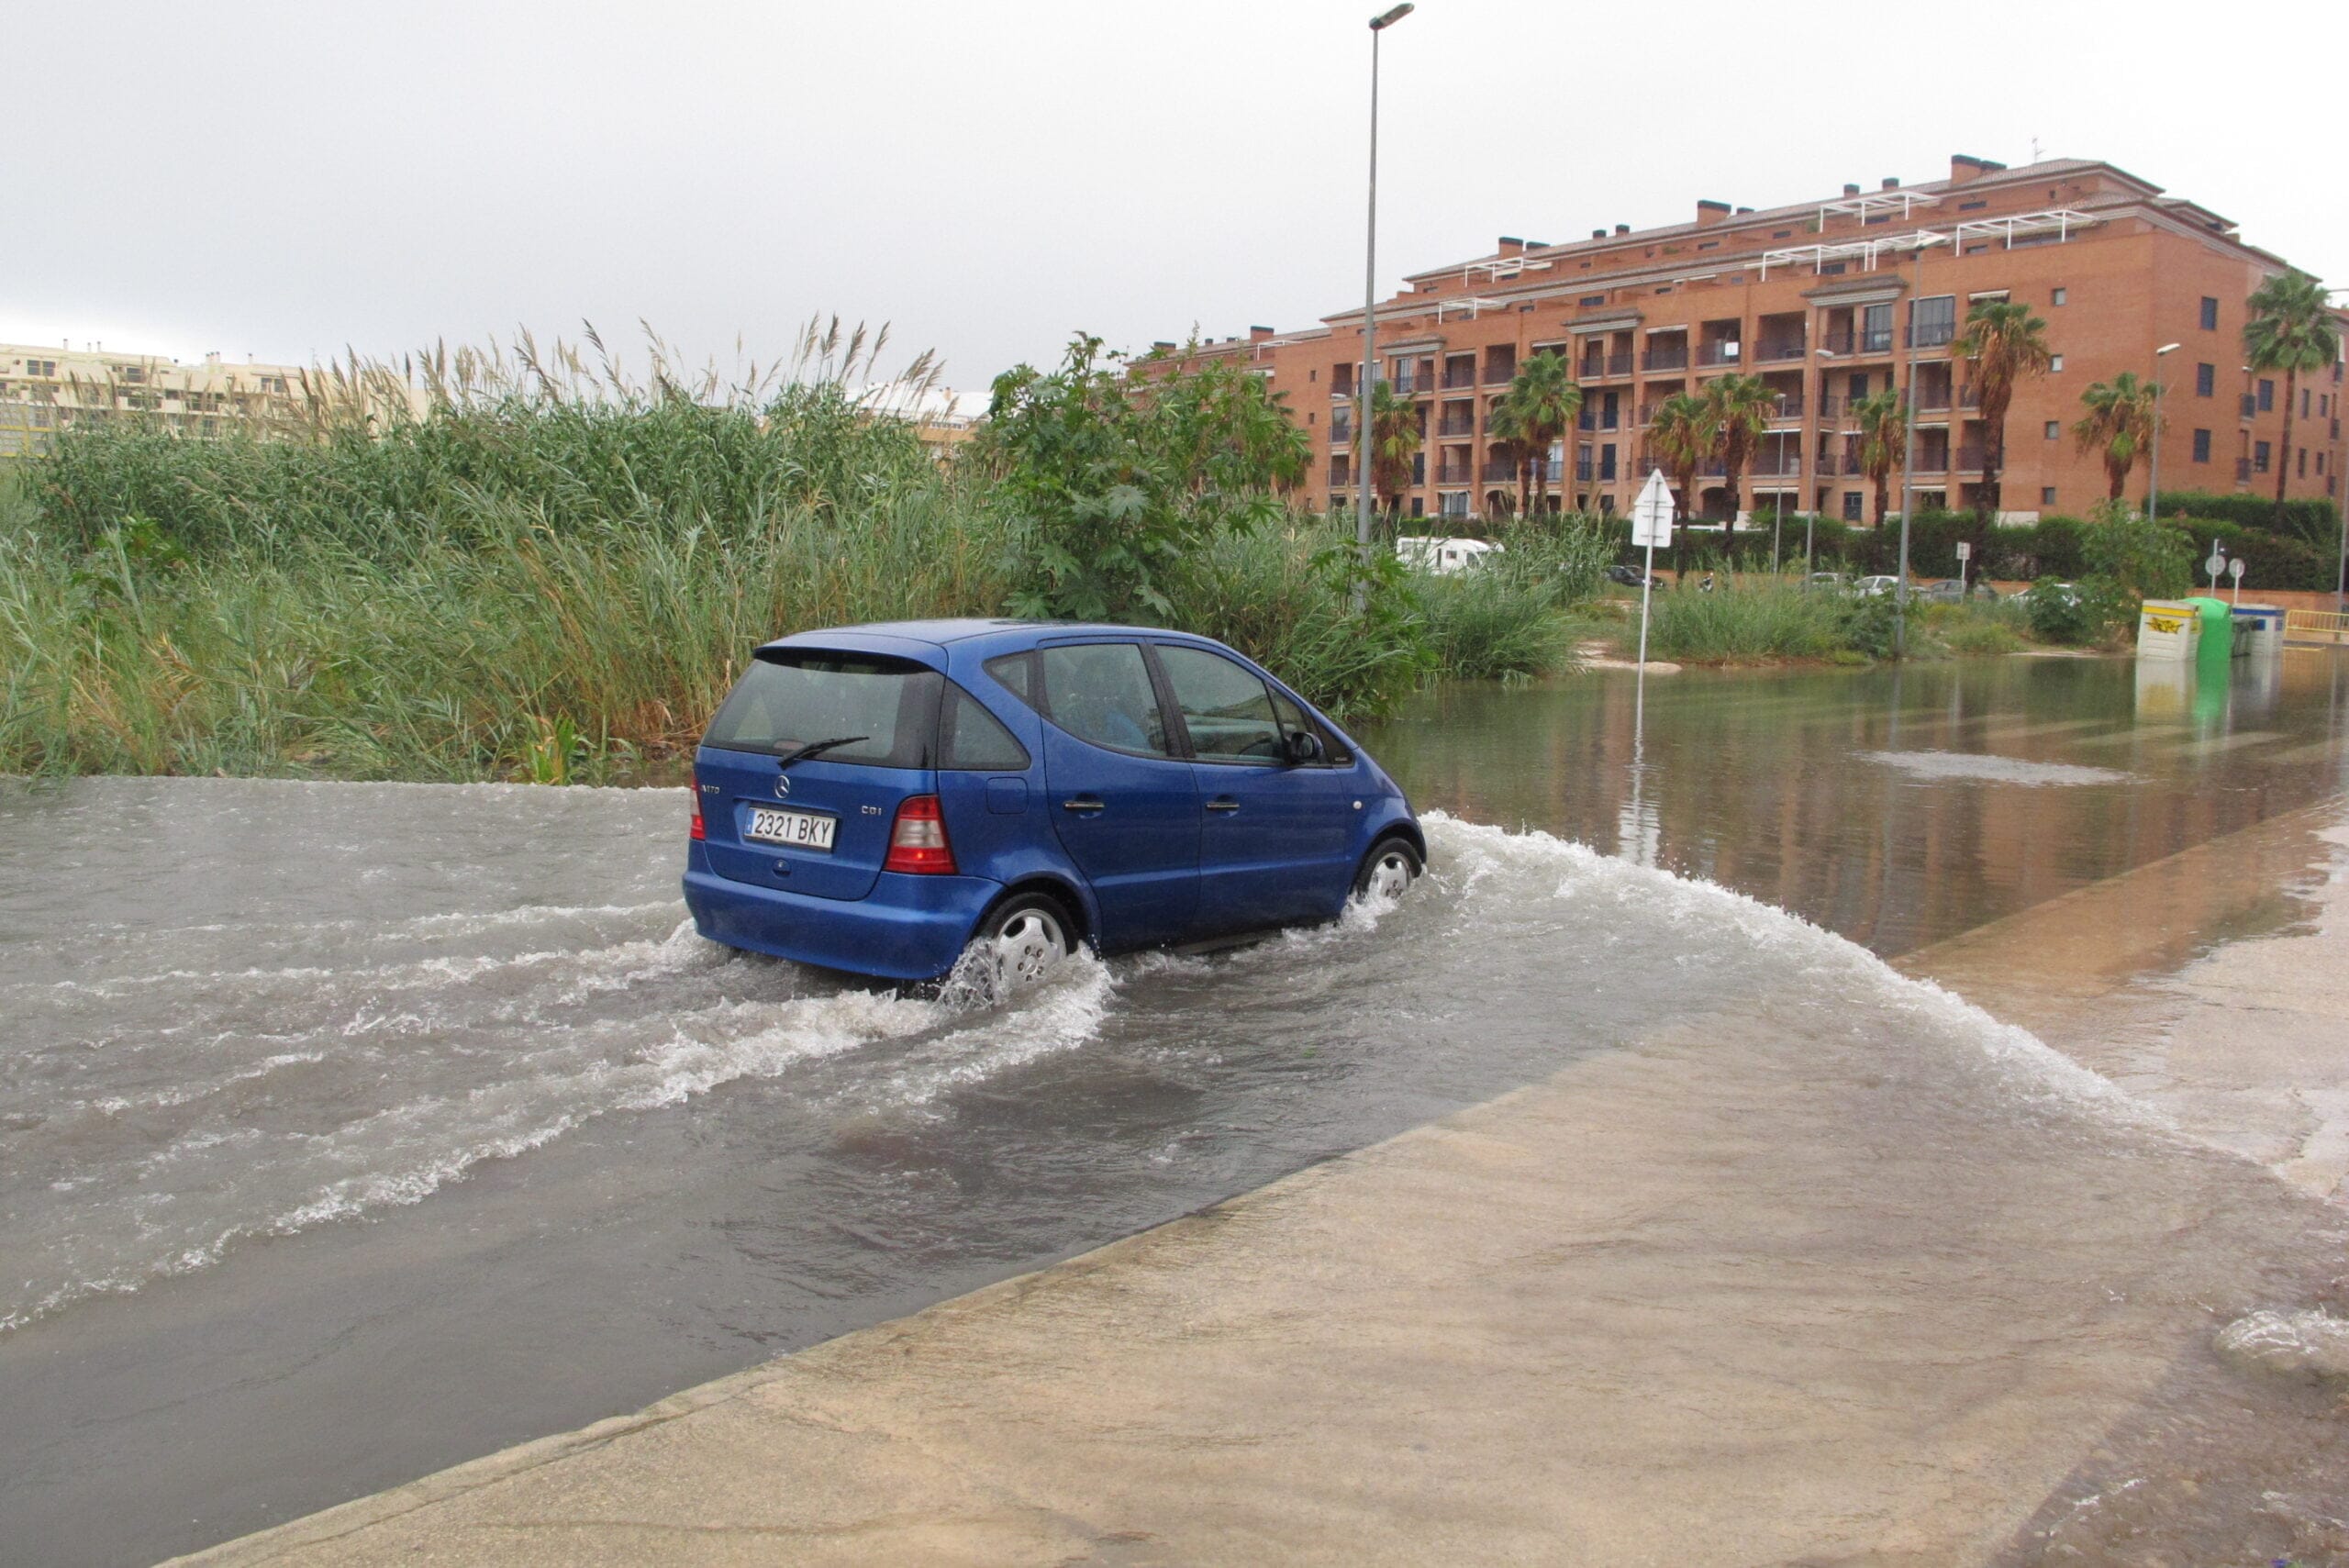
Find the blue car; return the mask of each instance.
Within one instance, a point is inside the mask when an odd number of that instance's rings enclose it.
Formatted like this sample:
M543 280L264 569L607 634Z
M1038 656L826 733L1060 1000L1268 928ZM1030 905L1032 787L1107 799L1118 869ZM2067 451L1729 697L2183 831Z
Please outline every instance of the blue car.
M869 625L793 636L760 648L698 746L685 897L700 934L718 943L896 982L936 981L974 948L1001 986L1029 983L1082 940L1102 952L1212 942L1269 929L1335 918L1353 894L1400 895L1425 865L1425 842L1408 803L1388 776L1328 718L1234 651L1206 638L1148 628L995 620L946 620Z

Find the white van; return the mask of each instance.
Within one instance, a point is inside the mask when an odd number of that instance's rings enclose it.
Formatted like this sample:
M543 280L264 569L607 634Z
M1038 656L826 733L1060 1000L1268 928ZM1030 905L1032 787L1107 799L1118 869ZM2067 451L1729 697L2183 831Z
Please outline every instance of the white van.
M1397 555L1405 565L1414 570L1440 575L1454 574L1471 569L1490 554L1497 554L1500 547L1483 540L1465 538L1414 537L1398 538L1396 541Z

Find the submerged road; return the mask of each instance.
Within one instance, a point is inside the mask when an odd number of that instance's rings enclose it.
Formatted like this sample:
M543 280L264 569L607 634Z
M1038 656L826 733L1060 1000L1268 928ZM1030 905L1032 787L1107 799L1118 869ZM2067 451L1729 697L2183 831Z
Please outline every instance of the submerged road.
M1125 1563L2337 1562L2349 1545L2337 1512L2349 1428L2323 1379L2220 1355L2213 1334L2260 1310L2303 1321L2334 1301L2343 1211L2261 1165L2222 1152L2040 1043L1929 984L1885 980L1872 958L1772 916L1784 982L1454 1116L1092 1253L668 1399L637 1415L529 1445L189 1560L219 1568L319 1563ZM2144 966L2191 951L2349 846L2334 808L2277 822L2085 891L2072 904L1911 955L1908 969L1987 983L2009 1003L2074 1018L2146 1005ZM2267 1087L2341 1097L2349 1082L2349 917L2337 883L2303 927L2203 961L2252 965L2267 982L2258 999L2204 982L2195 998L2254 1061L2295 1060L2320 1079ZM1602 898L1648 873L1590 865L1562 847L1493 873ZM1680 915L1751 924L1756 915L1725 893L1682 887ZM1452 829L1446 848L1466 862L1502 849L1501 835Z

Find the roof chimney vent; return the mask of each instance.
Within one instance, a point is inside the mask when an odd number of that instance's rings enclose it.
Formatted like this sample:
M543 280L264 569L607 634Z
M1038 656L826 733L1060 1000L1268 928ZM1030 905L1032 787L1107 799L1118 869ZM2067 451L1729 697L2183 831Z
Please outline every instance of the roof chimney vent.
M1625 236L1631 232L1631 226L1626 223L1619 223L1614 226L1613 233L1617 236Z
M1896 177L1886 177L1882 179L1880 188L1888 191L1899 188L1899 180Z
M1252 325L1249 330L1250 341L1254 342L1262 342L1273 337L1275 329L1270 326Z
M1713 200L1700 199L1697 205L1696 223L1699 228L1709 227L1727 218L1731 213L1730 204Z
M1509 257L1521 255L1525 248L1525 241L1520 237L1500 236L1497 241L1497 250L1499 256Z
M1842 187L1843 195L1848 198L1855 197L1860 195L1861 187L1855 183L1847 183Z
M2007 166L1999 162L1963 154L1953 154L1951 161L1950 183L1955 186L1969 183L1987 172L2002 170Z
M1604 227L1594 228L1591 232L1591 239L1602 239L1607 237L1608 231Z

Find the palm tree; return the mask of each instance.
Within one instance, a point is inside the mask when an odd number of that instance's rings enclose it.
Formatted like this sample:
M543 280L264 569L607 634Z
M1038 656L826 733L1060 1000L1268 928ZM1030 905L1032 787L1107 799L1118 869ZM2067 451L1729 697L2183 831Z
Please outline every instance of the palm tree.
M2153 383L2141 381L2133 372L2121 372L2110 383L2096 382L2080 397L2087 413L2070 428L2082 452L2096 452L2104 463L2109 482L2109 500L2120 502L2132 470L2150 449L2155 428L2158 389Z
M1882 528L1888 509L1888 480L1893 470L1906 463L1907 409L1898 389L1889 386L1854 402L1850 411L1857 425L1858 455L1863 474L1872 482L1875 496L1875 526Z
M1975 303L1967 315L1965 330L1954 346L1954 351L1968 361L1986 432L1982 485L1977 495L1976 512L1986 521L1998 511L2005 440L2005 422L2016 385L2022 377L2043 375L2051 368L2053 353L2044 337L2047 322L2032 314L2028 305L1987 298Z
M1547 462L1550 448L1571 428L1581 409L1584 395L1561 354L1547 350L1531 355L1502 395L1490 426L1492 435L1509 443L1518 454L1520 472L1520 510L1525 512L1528 471L1531 477L1532 507L1537 510L1546 500Z
M1724 536L1725 547L1732 541L1736 517L1743 508L1742 484L1744 471L1776 407L1776 395L1759 376L1731 372L1705 384L1700 390L1701 426L1710 454L1719 456L1723 463L1730 506L1730 521Z
M1669 475L1681 495L1681 515L1684 522L1696 516L1696 473L1712 449L1703 425L1704 406L1699 399L1684 392L1671 395L1658 406L1648 428L1648 453ZM1677 572L1685 530L1675 533L1675 567Z
M2327 302L2327 293L2315 277L2289 267L2282 273L2266 278L2248 298L2249 314L2243 338L2252 369L2259 371L2284 371L2287 376L2283 429L2276 472L2277 526L2282 528L2299 376L2303 372L2314 373L2334 362L2341 353L2339 334Z
M1360 452L1370 467L1374 488L1382 500L1393 533L1392 519L1400 512L1402 495L1410 487L1414 458L1422 445L1423 434L1418 405L1409 397L1397 394L1390 384L1382 379L1375 384Z

